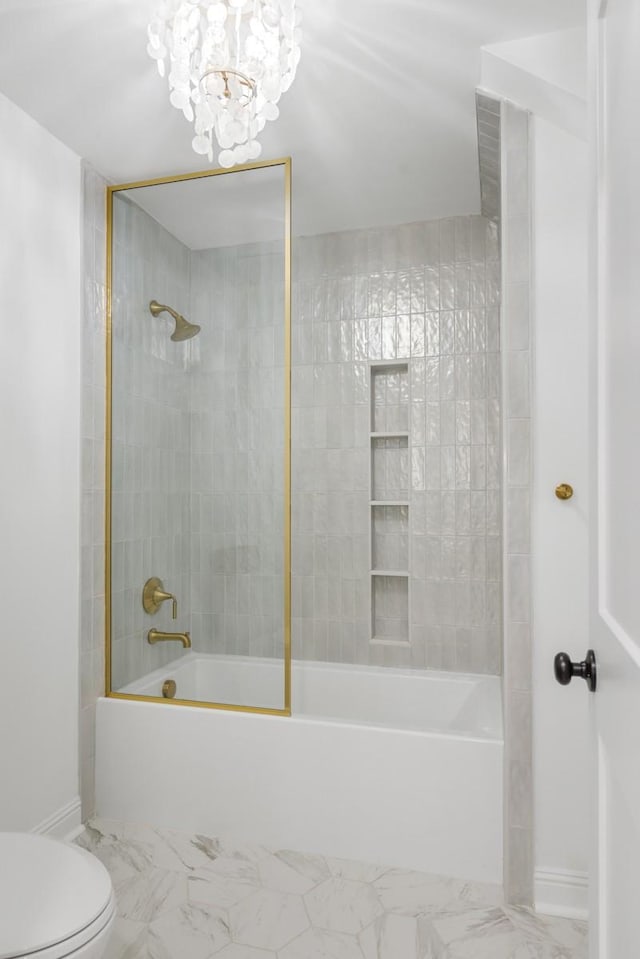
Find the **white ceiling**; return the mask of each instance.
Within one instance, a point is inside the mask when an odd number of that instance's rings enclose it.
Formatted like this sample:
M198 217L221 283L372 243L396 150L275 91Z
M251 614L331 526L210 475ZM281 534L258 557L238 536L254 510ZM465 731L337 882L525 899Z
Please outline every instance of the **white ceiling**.
M304 234L405 222L479 211L479 196L473 89L479 81L480 46L583 24L585 0L297 0L304 16L302 58L293 87L281 100L281 117L262 133L263 158L293 156L294 232ZM123 182L202 169L204 160L191 152L191 129L180 113L169 105L166 84L145 51L149 0L0 0L0 90L112 181Z

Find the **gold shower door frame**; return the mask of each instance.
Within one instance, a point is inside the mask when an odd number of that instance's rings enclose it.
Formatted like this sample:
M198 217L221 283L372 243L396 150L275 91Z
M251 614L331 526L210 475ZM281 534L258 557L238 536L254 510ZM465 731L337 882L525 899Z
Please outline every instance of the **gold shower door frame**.
M106 192L106 410L105 437L105 696L109 698L191 706L239 712L286 716L291 716L291 275L291 157L234 166L229 169L217 169L108 186ZM111 478L112 458L112 289L113 267L113 197L115 193L146 187L276 166L284 167L284 211L285 233L284 264L284 530L284 705L282 709L180 699L173 699L115 692L111 687L111 562L112 482Z

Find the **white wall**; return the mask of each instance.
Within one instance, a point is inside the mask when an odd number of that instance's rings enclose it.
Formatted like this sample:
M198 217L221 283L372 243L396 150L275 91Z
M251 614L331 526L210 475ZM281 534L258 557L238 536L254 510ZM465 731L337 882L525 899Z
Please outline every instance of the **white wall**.
M575 679L569 688L560 687L553 678L553 657L564 649L575 659L583 659L588 645L587 399L588 345L587 300L587 144L537 116L533 120L534 270L534 343L532 551L533 555L533 705L536 901L541 907L568 911L587 906L584 882L588 862L589 800L587 737L588 690L583 682ZM568 481L575 489L574 499L562 503L553 495L556 484Z
M481 50L481 72L483 88L515 102L535 114L545 117L575 136L587 137L586 71L586 33L583 27L486 46Z
M580 98L584 98L586 94L587 66L586 26L581 26L570 29L488 45L483 51L508 62L531 74L536 79L544 79L546 83L571 93Z
M58 832L74 825L78 810L79 461L80 457L80 159L4 97L0 96L1 151L0 156L0 331L0 608L2 616L2 684L0 688L0 757L2 785L0 792L0 829L30 829L58 823Z

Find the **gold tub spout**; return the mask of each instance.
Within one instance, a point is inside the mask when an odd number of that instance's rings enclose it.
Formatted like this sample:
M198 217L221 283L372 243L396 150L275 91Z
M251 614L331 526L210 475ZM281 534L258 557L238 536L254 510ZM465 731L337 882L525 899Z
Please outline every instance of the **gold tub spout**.
M153 628L148 631L147 638L149 644L153 644L164 641L173 641L180 642L184 648L191 648L191 640L189 632L179 633L181 632L164 632Z

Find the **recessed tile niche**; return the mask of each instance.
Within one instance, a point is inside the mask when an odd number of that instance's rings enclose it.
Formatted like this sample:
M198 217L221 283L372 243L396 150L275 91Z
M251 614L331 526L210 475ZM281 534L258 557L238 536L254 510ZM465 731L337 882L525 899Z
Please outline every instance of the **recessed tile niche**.
M409 644L409 485L410 456L409 433L409 362L388 361L372 364L370 368L371 414L370 424L371 526L371 642L386 645Z

